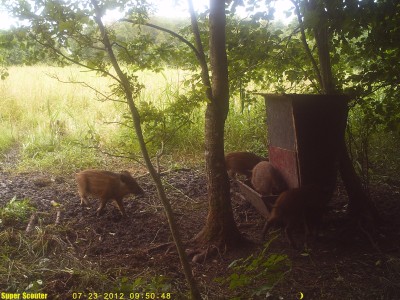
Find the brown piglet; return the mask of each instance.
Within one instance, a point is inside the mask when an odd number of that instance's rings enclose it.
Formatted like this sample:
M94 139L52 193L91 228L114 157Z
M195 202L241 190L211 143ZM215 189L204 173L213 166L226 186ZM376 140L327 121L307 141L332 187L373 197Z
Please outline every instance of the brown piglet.
M248 179L251 178L251 172L255 165L264 160L262 157L260 157L253 153L249 152L232 152L225 155L225 161L226 167L229 177L235 179L237 174L245 175Z
M304 227L304 242L306 245L308 233L312 233L316 236L319 228L322 222L322 217L327 205L327 197L317 185L307 185L302 187L288 190L280 194L273 207L270 215L264 226L262 234L262 239L264 239L265 235L269 228L275 225L281 225L285 227L286 236L291 246L295 248L296 246L292 235L294 230L299 227Z
M287 187L287 186L279 171L275 168L273 166L270 162L265 161L261 161L253 168L252 172L251 183L254 189L259 193L265 196L273 195L277 195L284 191Z
M141 195L145 193L128 171L124 171L120 173L114 173L109 171L88 169L80 172L76 174L76 179L78 186L78 191L81 198L81 205L89 205L87 197L90 195L100 199L100 205L97 211L97 215L100 215L103 211L105 206L108 201L115 200L120 211L123 216L127 216L122 201L122 198L129 194Z

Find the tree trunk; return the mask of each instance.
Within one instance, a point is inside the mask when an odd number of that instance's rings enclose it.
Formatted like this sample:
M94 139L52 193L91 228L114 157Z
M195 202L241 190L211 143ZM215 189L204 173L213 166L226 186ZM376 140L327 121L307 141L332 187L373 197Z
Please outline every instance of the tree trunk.
M224 127L229 108L229 92L228 69L225 38L225 27L226 23L225 14L225 1L221 0L210 0L210 38L209 42L210 46L211 71L212 73L211 100L207 105L205 117L205 153L206 171L209 209L205 226L195 239L203 244L209 245L213 244L219 247L234 246L242 240L233 217L230 195L230 185L224 162Z
M329 39L328 29L326 24L321 24L321 26L314 28L314 32L317 46L320 68L321 79L322 87L322 94L335 94L336 90L333 78L330 58L329 43L328 39Z
M339 160L339 171L349 197L349 201L348 212L350 216L355 217L366 217L372 221L377 221L380 219L379 214L375 206L364 190L361 182L355 170L347 149L345 141L343 139L341 147L341 154Z
M242 239L233 217L230 195L230 185L224 162L224 143L223 139L224 133L224 122L217 106L213 104L208 104L206 112L205 127L205 136L206 142L205 149L206 170L208 197L208 214L205 226L195 239L203 244L209 245L213 244L220 248L233 246L236 246Z

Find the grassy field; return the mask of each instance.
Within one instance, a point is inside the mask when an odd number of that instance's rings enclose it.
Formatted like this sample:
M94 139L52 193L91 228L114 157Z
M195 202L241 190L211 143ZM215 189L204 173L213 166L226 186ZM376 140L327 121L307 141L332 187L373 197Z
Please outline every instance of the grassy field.
M3 98L1 104L1 131L8 138L1 142L0 149L5 152L12 144L20 146L22 159L19 166L23 169L36 169L49 168L56 164L63 166L71 164L70 168L96 163L94 153L78 146L79 142L88 134L88 129L95 128L108 136L112 130L112 126L103 126L106 118L115 119L118 112L113 108L113 103L96 101L96 94L93 90L86 88L79 84L70 84L62 83L50 76L59 76L60 80L71 81L86 81L90 83L101 91L108 84L105 78L97 78L89 73L84 73L75 68L66 68L62 69L49 67L34 66L36 67L14 67L9 70L10 76L5 80L1 82L1 91Z
M13 67L9 69L10 76L0 83L0 87L3 100L0 104L0 152L4 152L17 144L20 148L20 159L17 170L58 170L71 171L81 168L106 164L103 153L110 153L122 156L140 156L132 129L121 125L129 119L127 107L123 104L112 101L104 101L104 95L108 93L110 83L108 79L75 67L60 68L45 66L32 66L30 67ZM143 114L143 128L151 153L155 154L163 141L165 145L165 163L172 164L200 163L203 154L204 102L181 118L170 111L175 110L174 103L184 95L183 81L188 74L177 70L169 70L163 73L141 73L139 79L145 86L138 100L138 105ZM226 129L226 147L228 151L240 149L263 153L265 149L264 109L261 98L259 103L241 111L237 102L233 99Z

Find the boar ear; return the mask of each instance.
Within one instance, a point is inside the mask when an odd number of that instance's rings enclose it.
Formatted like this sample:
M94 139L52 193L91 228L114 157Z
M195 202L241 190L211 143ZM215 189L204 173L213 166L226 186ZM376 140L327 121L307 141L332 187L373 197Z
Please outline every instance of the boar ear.
M131 181L132 177L130 173L127 171L123 171L120 173L120 177L121 181L127 184Z

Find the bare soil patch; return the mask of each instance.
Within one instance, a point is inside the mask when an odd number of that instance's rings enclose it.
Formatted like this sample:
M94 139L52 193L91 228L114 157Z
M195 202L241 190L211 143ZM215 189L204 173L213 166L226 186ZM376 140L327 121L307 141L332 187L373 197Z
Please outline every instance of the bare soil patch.
M112 270L120 276L134 278L145 273L163 275L172 282L171 293L175 296L171 299L181 299L187 289L177 253L168 246L172 240L166 220L154 186L148 176L140 177L138 181L145 191L146 196L123 199L127 214L127 219L121 218L118 209L112 205L107 204L104 215L97 217L95 211L99 204L97 200L92 200L90 209L81 208L73 174L55 176L39 173L24 173L16 174L0 171L0 205L4 206L13 197L31 199L38 211L49 212L44 219L45 223L55 223L55 211L51 201L62 204L62 217L60 225L67 228L59 237L71 245L76 256L99 265L106 272ZM306 256L303 250L291 250L282 230L278 239L273 241L268 251L286 254L291 260L292 268L270 293L256 296L251 299L299 299L301 291L306 299L400 299L400 186L395 184L380 184L371 186L371 193L384 222L375 229L360 226L348 218L346 212L347 196L340 185L330 205L330 211L325 219L321 237L310 245L310 251ZM231 299L235 295L241 295L241 299L250 299L251 290L232 291L226 286L215 282L214 278L229 275L228 265L234 260L260 252L263 246L260 237L264 220L252 206L238 196L234 187L232 200L237 226L245 237L255 243L222 253L202 264L192 263L193 271L205 299ZM183 239L186 243L198 233L204 224L207 213L206 184L203 169L182 169L167 173L163 177L169 198L172 204ZM68 287L73 279L61 275L53 281L45 284L44 291L55 297L66 299L70 298ZM26 228L26 224L20 224L20 229ZM262 284L262 278L253 284Z

